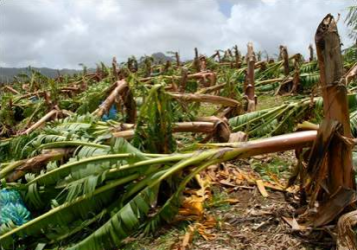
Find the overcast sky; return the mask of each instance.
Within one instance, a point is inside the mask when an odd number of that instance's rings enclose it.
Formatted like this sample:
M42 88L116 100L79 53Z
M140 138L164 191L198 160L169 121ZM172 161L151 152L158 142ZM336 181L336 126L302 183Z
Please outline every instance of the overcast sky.
M342 42L346 45L352 44L347 35L348 31L344 22L347 7L356 4L356 0L0 0L0 66L11 67L33 66L59 68L78 68L79 62L91 67L101 61L108 63L114 55L120 62L132 55L138 56L149 55L155 52L179 51L182 57L187 59L192 58L194 47L198 47L200 53L210 55L217 49L227 49L237 44L240 49L245 52L247 42L252 41L256 50L265 50L272 54L276 54L280 44L287 45L290 53L299 52L306 55L308 44L312 43L317 26L324 16L329 13L336 15L341 12L341 19L338 24Z

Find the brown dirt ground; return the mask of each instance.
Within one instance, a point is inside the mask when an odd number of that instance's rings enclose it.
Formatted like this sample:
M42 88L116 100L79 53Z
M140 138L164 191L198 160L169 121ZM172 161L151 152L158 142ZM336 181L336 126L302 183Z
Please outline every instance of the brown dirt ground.
M333 243L329 237L324 237L327 235L320 232L305 236L293 231L289 225L283 221L282 216L288 217L292 217L294 213L294 208L287 202L284 194L280 192L269 192L269 198L263 198L257 189L255 188L251 190L239 190L230 194L230 198L236 198L240 201L237 204L228 206L224 209L219 208L211 209L208 213L214 216L218 222L217 228L213 229L211 233L217 235L214 240L207 241L200 237L194 241L190 249L215 250L224 250L243 249L252 250L259 249L263 250L278 249L294 250L301 249L332 249Z

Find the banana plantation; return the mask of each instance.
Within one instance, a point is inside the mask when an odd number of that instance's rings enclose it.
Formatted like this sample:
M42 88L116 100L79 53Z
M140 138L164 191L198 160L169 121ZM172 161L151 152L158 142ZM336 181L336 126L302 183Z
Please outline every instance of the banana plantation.
M295 246L287 243L279 249L357 249L356 227L357 221L356 204L357 198L353 156L357 133L357 45L343 50L334 17L328 14L317 27L315 43L306 48L309 58L289 53L289 45L277 45L278 57L272 57L266 53L257 51L252 43L247 44L247 49L234 46L230 49L213 51L211 55L201 55L198 48L192 50L193 60L181 60L179 52L172 52L170 61L158 61L146 55L139 60L133 57L119 64L114 57L111 65L98 64L96 71L83 67L82 73L49 78L34 70L16 77L12 83L1 84L0 123L0 207L0 235L1 249L76 249L91 250L114 249L278 249L271 246L251 247L242 228L235 237L230 229L225 233L238 240L234 248L213 247L209 242L218 242L217 236L229 224L249 226L273 239L275 234L266 228L284 228L286 237L294 237ZM153 239L173 229L179 231L170 245L164 248L146 248L139 244L141 239ZM252 205L238 220L230 210L221 210L222 217L210 212L211 207L238 207L255 194L262 201ZM258 206L265 207L267 201L273 209L262 213ZM313 242L310 248L297 245L303 242ZM273 207L283 202L280 213ZM272 171L271 161L279 161ZM289 175L281 175L281 165ZM273 198L279 195L286 197L278 201ZM262 216L267 220L259 221L257 216ZM229 221L221 219L229 214Z

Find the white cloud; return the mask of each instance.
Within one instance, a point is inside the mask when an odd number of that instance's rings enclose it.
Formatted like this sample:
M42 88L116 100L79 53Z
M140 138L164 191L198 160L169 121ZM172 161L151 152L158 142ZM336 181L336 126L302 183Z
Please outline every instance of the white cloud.
M353 1L334 1L328 0L324 1L310 0L265 0L255 5L248 5L246 1L237 1L232 10L231 16L224 27L225 31L225 35L224 42L234 41L235 38L238 44L244 45L249 41L253 41L256 49L266 50L270 53L277 53L279 45L287 45L289 49L290 53L299 53L307 54L309 44L314 42L314 34L319 23L326 14L331 13L336 16L339 13L343 12L346 7L353 4ZM339 30L342 40L348 43L347 32L345 25L341 19L339 25Z
M274 4L279 0L262 0L263 3L270 4Z
M346 7L353 4L352 0L341 1L337 0L199 0L178 0L174 1L158 0L55 0L1 0L0 5L0 66L43 66L59 68L64 67L78 67L79 62L91 66L101 61L108 63L114 55L120 61L131 55L140 56L160 51L180 51L182 58L193 58L193 47L198 47L201 53L211 55L215 49L231 47L236 44L245 51L247 41L253 41L256 49L266 50L270 53L277 53L277 49L280 44L286 44L292 52L307 52L307 45L313 41L313 36L318 24L327 13L342 13ZM227 2L232 6L230 15L224 15L220 10L221 2ZM343 40L347 38L345 25L340 21L340 33Z

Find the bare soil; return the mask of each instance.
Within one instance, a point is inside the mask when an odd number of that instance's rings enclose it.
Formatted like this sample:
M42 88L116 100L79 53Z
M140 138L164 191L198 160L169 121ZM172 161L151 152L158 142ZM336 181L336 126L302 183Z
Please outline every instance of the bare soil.
M305 236L293 231L289 225L282 219L282 216L289 217L294 217L294 207L286 201L287 197L281 192L269 192L269 198L263 198L257 189L256 187L252 190L239 190L230 194L230 197L240 199L237 204L226 207L225 209L219 208L210 209L208 213L214 216L219 222L217 228L213 229L211 233L216 235L215 240L206 241L201 237L192 243L192 249L223 250L243 249L252 250L259 249L263 250L278 249L294 250L301 249L332 249L334 243L328 235L323 232L314 232Z

